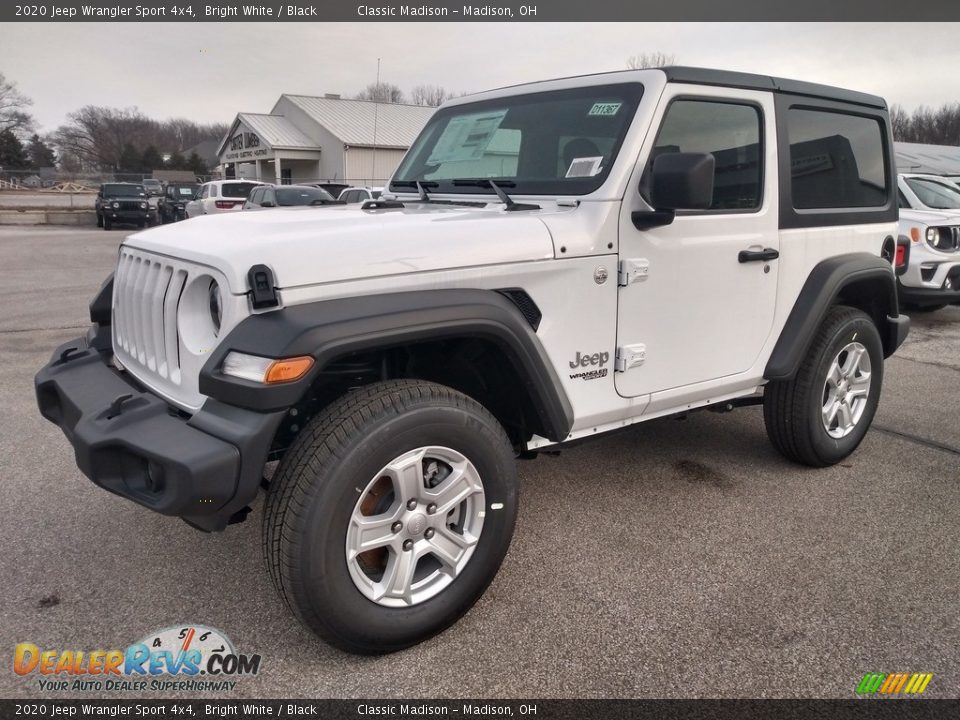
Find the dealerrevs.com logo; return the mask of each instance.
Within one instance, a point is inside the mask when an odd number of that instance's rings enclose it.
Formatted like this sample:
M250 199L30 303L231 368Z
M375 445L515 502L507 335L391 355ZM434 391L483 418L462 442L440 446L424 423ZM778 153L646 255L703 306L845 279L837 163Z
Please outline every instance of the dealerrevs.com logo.
M151 634L122 650L66 650L42 648L32 643L17 643L14 653L14 673L27 677L36 676L40 691L117 691L126 692L163 691L228 691L234 689L238 677L256 675L260 670L261 655L238 654L228 637L218 630L200 625L185 625L167 628Z

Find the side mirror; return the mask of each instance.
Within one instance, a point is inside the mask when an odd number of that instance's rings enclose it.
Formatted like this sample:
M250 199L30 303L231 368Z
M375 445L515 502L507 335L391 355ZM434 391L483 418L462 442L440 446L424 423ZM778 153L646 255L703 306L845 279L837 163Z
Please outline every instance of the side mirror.
M657 211L700 210L709 209L713 201L715 162L714 155L707 153L667 153L656 158L653 165L650 189L651 203Z

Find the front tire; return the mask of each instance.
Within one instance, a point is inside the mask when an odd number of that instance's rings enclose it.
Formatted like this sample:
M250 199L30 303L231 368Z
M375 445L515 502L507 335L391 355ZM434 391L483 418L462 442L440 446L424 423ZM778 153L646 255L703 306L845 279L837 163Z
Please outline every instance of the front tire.
M780 453L790 460L814 467L825 467L841 461L857 448L869 428L878 407L883 375L883 348L877 328L869 316L854 307L835 306L828 313L793 379L768 383L764 395L764 416L768 437Z
M346 395L310 421L284 457L268 489L263 522L264 556L274 585L301 622L331 644L359 654L382 654L409 647L446 629L471 608L495 576L509 545L516 517L518 488L513 448L502 427L488 411L471 398L444 386L422 381L400 380L370 385Z
M105 231L110 231L112 228L112 220L104 215L102 226Z

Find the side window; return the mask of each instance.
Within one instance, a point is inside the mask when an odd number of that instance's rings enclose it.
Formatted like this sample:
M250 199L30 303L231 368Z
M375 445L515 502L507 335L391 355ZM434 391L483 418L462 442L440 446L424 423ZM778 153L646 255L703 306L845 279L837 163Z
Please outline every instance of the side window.
M761 139L761 112L754 105L702 100L681 99L672 102L666 113L647 167L648 174L656 158L663 154L685 152L713 154L715 160L714 195L710 210L744 210L757 209L761 206L763 183L763 155Z
M274 190L270 188L266 188L261 190L262 196L263 201L267 201L276 205L276 194Z
M254 205L260 205L263 193L264 192L262 188L255 188L252 192L249 198L249 202Z
M209 197L209 193L210 187L209 185L204 185L201 190L199 197L202 199Z
M218 197L219 191L218 186L211 184L209 187L209 197L214 198Z
M902 191L898 190L898 207L902 209L910 209L910 204L906 197Z
M790 165L793 208L798 209L862 208L881 207L887 203L888 180L881 124L878 119L838 112L797 108L791 108L786 115L790 150Z

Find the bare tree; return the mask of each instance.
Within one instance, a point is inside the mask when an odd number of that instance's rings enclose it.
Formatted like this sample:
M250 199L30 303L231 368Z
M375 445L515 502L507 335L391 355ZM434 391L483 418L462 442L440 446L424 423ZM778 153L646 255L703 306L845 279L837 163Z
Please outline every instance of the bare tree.
M898 104L893 104L890 108L890 119L892 132L895 139L899 140L909 135L910 127L910 117L903 107Z
M33 129L35 124L33 118L27 110L32 104L32 100L18 90L15 82L8 81L4 75L0 72L0 132L9 130L18 135L25 135Z
M892 131L895 141L943 145L960 146L960 102L943 104L940 108L932 110L924 105L919 107L909 114L900 105L893 105L890 110Z
M404 102L404 95L402 90L396 85L384 82L370 84L356 95L354 99L367 100L383 103L393 103L398 104Z
M416 85L411 92L411 102L416 105L437 107L454 95L439 85Z
M160 122L147 117L135 108L120 109L94 106L86 106L68 115L68 122L57 129L49 138L62 158L69 158L71 162L78 162L88 169L114 169L120 166L125 150L128 157L132 154L127 146L141 153L151 146L164 153L181 152L204 140L220 140L228 130L225 124L200 125L189 120L175 119Z
M659 51L653 52L646 52L629 57L626 62L628 69L642 69L663 67L673 65L676 59L673 54L669 54Z

